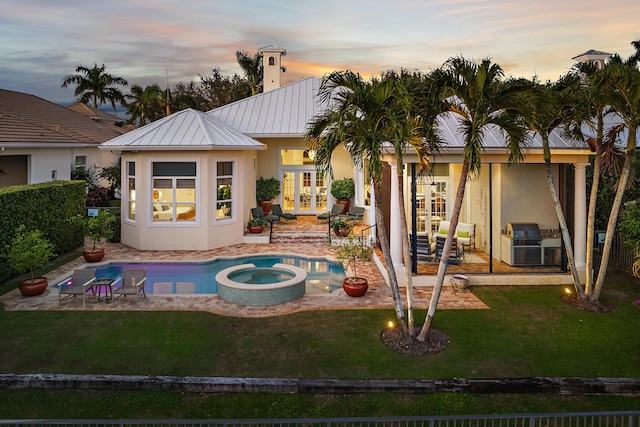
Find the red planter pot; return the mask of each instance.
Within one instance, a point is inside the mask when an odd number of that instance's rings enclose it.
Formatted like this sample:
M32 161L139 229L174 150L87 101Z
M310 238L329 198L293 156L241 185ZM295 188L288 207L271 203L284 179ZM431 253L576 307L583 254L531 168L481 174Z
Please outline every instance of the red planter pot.
M348 296L354 297L358 297L363 296L367 292L368 288L368 282L365 278L355 277L348 277L343 280L343 289Z
M262 233L262 232L264 229L264 227L262 226L249 226L248 229L250 233L257 234Z
M85 251L83 254L85 261L90 263L94 262L98 262L102 260L104 258L105 254L105 252L103 248L102 250L90 251Z
M349 210L350 206L350 200L348 199L338 199L340 200L336 200L336 204L340 204L343 205L343 210L342 214L347 214Z
M48 285L48 281L46 277L37 277L35 278L30 278L21 280L19 284L19 289L23 296L35 296L40 295L46 291Z

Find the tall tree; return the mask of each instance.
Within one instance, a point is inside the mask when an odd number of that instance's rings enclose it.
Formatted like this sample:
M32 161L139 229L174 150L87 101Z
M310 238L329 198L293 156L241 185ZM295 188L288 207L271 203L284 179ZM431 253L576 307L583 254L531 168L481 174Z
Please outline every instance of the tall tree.
M588 98L586 98L581 88L579 76L569 73L562 77L558 81L541 84L536 81L532 82L529 90L522 92L523 98L518 112L523 118L525 128L533 134L537 134L542 138L543 153L549 189L558 220L573 280L575 290L580 298L584 300L584 292L576 266L571 239L566 219L559 197L553 174L549 137L554 130L562 128L567 131L580 128L581 124L591 118Z
M69 75L64 78L61 86L65 88L71 85L76 85L74 93L79 102L90 104L95 108L108 102L110 103L115 111L116 107L116 102L123 106L126 105L125 97L122 93L116 86L127 86L128 82L124 78L104 72L106 68L103 63L99 68L96 63L93 68L89 68L79 65L75 71L79 74Z
M624 60L615 54L606 67L604 72L599 74L597 83L600 89L600 95L622 121L618 132L627 131L624 162L617 184L616 193L611 210L607 227L600 268L594 286L593 293L588 297L592 301L598 301L605 279L615 230L619 212L630 175L632 159L637 142L637 132L640 127L640 71L634 57Z
M323 78L319 91L320 100L330 107L310 121L307 136L310 148L316 152L315 162L317 167L331 174L331 159L333 151L342 145L347 149L354 164L358 167L362 167L365 160L368 173L372 180L375 206L376 229L384 259L393 296L398 325L405 339L411 341L405 320L405 315L394 266L391 258L388 235L385 228L382 208L381 185L385 141L395 142L408 139L411 132L408 120L409 110L409 96L404 86L394 79L383 79L379 81L366 81L358 74L349 71L334 72Z
M256 52L252 57L245 51L237 51L236 54L237 61L243 71L249 87L251 91L251 96L253 96L260 92L262 87L264 73L262 59L262 53Z
M522 158L521 145L525 140L525 133L513 115L507 113L517 105L517 94L523 88L517 84L508 84L502 81L503 69L486 58L478 63L459 57L454 57L445 62L441 68L434 71L434 77L444 90L443 94L448 104L449 114L453 114L457 117L460 131L464 140L462 169L451 216L450 224L439 265L435 284L425 322L418 337L418 341L425 341L428 337L442 289L448 262L447 255L451 249L463 201L468 174L478 175L481 165L481 152L483 148L483 135L487 127L492 125L500 129L507 138L507 146L510 162L519 162Z
M127 98L133 100L127 104L127 110L130 115L130 119L133 123L137 118L139 126L143 126L146 122L146 120L150 114L151 109L154 103L159 105L162 93L161 88L156 83L143 88L138 85L133 85L131 88L131 95L127 95Z

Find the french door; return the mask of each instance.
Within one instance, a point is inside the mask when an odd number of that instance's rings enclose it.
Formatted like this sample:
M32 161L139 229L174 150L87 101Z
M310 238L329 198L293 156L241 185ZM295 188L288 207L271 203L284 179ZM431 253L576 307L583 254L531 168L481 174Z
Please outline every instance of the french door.
M298 214L317 214L327 211L327 188L325 174L314 169L306 169L296 168L294 169L283 169L281 179L283 187L282 202L283 209Z
M447 219L447 182L446 178L440 179L436 178L434 179L426 177L418 177L416 181L416 195L417 199L416 216L416 232L431 234L438 231L440 221Z

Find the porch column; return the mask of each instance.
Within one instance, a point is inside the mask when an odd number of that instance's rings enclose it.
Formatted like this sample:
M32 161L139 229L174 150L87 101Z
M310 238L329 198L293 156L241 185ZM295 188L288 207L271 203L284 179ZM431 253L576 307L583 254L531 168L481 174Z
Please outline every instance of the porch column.
M587 163L575 163L574 198L575 202L574 211L574 253L575 261L581 281L585 279L586 255L587 210L586 179L586 169Z
M390 236L389 236L391 256L394 266L402 266L403 262L402 257L402 247L401 222L399 212L400 206L399 206L398 183L397 167L394 163L390 163L391 174L390 209Z
M356 168L354 172L355 193L354 197L354 201L356 206L364 206L364 173L362 169Z

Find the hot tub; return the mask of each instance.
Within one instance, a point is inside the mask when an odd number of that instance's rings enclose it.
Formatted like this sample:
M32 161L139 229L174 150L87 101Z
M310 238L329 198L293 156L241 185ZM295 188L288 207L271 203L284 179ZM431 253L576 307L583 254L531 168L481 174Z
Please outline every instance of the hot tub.
M278 263L270 267L256 268L254 264L245 264L229 267L217 273L215 277L217 284L218 295L222 300L239 305L254 306L267 306L281 304L295 300L305 295L305 285L307 274L303 269L292 265Z

